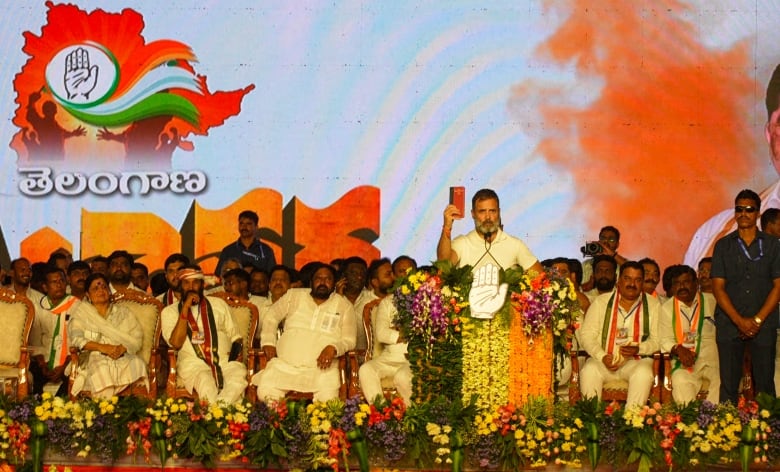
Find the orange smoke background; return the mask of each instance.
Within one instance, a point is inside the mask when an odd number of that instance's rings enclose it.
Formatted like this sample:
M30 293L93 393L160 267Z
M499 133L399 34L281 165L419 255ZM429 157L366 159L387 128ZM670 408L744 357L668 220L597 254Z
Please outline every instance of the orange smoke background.
M630 258L653 257L664 267L681 261L693 233L708 218L731 205L737 190L749 186L758 163L767 163L768 150L760 147L749 119L755 98L748 43L738 43L728 50L713 50L703 46L693 25L681 18L687 7L675 1L627 2L571 0L561 11L568 15L557 30L536 49L534 59L573 69L576 83L557 87L528 80L514 87L509 104L510 113L517 115L529 101L535 102L542 129L537 152L553 165L571 173L577 199L569 219L584 222L590 239L597 237L599 227L610 224L621 229L621 253ZM562 2L555 2L556 12Z

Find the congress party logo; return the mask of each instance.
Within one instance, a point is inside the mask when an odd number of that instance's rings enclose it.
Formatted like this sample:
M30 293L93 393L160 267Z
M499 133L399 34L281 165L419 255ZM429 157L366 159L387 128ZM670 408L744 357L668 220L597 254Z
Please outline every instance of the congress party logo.
M173 152L187 153L195 150L194 136L206 136L208 131L240 113L242 100L255 86L251 84L239 90L211 92L206 77L197 73L194 67L197 61L194 51L185 43L171 39L148 40L143 36L144 23L142 15L129 8L115 14L98 9L88 13L71 4L63 5L47 2L47 22L38 34L26 31L23 51L30 57L13 80L17 106L12 122L19 128L10 145L17 152L19 169L51 177L52 187L57 192L57 170L89 169L110 170L124 169L156 171L170 169ZM91 188L90 175L74 174L59 180L76 185L82 180L89 183L76 188ZM31 187L29 180L26 195L39 195ZM101 193L110 183L96 186Z
M84 43L66 47L56 54L46 67L46 84L56 100L67 108L86 107L92 107L100 104L110 97L116 88L119 76L119 66L114 56L107 48L95 43Z

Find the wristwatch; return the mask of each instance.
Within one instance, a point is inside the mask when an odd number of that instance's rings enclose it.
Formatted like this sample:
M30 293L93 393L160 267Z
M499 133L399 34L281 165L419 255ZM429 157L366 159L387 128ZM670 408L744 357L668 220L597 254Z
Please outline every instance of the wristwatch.
M756 324L760 326L763 320L758 316L755 316L753 320L754 320Z

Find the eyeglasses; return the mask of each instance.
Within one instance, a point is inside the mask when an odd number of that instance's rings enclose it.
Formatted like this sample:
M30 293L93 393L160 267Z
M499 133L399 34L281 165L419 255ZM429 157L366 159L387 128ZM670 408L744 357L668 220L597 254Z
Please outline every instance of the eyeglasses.
M616 238L612 238L600 237L599 240L601 242L616 243L618 240Z
M759 210L755 207L751 206L735 206L735 213L754 213L758 211Z

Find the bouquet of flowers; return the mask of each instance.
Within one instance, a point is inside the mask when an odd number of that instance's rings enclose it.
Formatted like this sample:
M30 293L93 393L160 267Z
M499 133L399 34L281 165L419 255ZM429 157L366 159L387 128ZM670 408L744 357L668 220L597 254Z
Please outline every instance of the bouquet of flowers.
M245 429L242 454L253 463L265 467L272 463L282 464L280 459L300 455L301 449L301 443L308 443L308 439L300 428L296 413L298 408L298 403L292 402L288 405L285 401L257 402L248 414L247 419L248 429Z
M546 272L535 274L510 269L506 278L517 281L509 287L511 302L520 314L524 331L530 342L546 330L551 329L555 339L560 341L555 346L567 353L568 346L567 331L581 313L573 283L568 279L563 279Z
M461 317L468 317L468 295L471 284L471 267L455 268L447 261L436 262L434 269L429 271L423 270L409 272L396 286L394 292L394 302L398 313L396 319L397 324L403 331L407 339L422 338L430 345L448 341L453 334L459 331L457 327Z

